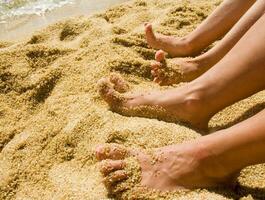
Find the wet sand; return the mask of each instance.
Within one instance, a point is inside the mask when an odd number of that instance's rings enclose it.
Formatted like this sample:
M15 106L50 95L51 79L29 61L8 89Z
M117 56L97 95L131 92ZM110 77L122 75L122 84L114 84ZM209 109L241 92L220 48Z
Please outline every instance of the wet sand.
M98 164L95 159L94 150L96 145L106 143L118 143L130 147L143 148L147 150L157 147L178 143L200 137L202 134L179 124L165 122L154 119L149 119L137 117L126 117L110 111L107 105L99 96L96 83L101 78L113 72L119 73L129 82L131 91L144 91L150 89L164 89L151 81L150 64L154 57L155 51L148 48L144 38L143 23L147 21L152 22L156 31L176 36L182 36L193 30L220 2L219 0L210 1L202 0L185 1L181 0L135 0L112 8L89 17L77 17L55 23L33 34L18 42L0 42L0 199L9 200L36 199L44 200L52 199L59 200L86 199L90 200L99 199L109 199L106 190L101 182L102 178L98 170ZM242 170L238 186L234 191L230 189L182 191L165 194L159 194L153 191L140 191L130 183L130 189L115 199L214 199L265 199L265 165L258 165ZM210 123L210 127L212 131L228 127L253 115L265 107L265 92L261 92L227 108L214 116ZM130 169L138 171L136 167Z
M8 40L14 41L21 40L30 35L35 31L45 27L51 24L70 17L74 17L83 15L87 16L92 14L98 11L103 10L111 6L128 1L129 0L97 0L97 3L93 0L76 0L75 3L65 5L47 12L41 15L24 15L16 17L11 18L7 20L7 23L0 23L0 40Z

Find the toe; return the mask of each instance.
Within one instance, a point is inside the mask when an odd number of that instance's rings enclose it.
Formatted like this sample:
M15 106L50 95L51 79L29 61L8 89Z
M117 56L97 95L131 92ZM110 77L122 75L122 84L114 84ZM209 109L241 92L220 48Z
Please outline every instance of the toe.
M114 87L113 83L111 83L109 79L104 78L98 81L98 91L101 97L107 102L111 109L115 110L117 108L121 107L126 100L119 92L114 89Z
M118 91L119 92L123 93L128 91L129 90L129 86L126 82L121 76L120 74L115 73L111 73L110 78L110 83L111 81L114 85L114 89Z
M153 31L152 25L149 23L145 23L145 30L146 38L148 43L151 47L156 48L156 37Z
M120 182L128 178L128 176L125 170L120 170L116 171L110 174L103 179L103 182L108 188L113 186L119 182Z
M111 73L110 76L110 78L109 78L111 82L115 84L116 83L122 82L123 80L120 74L116 73Z
M145 28L146 34L147 36L152 38L155 39L155 36L153 31L152 24L148 23L145 23Z
M154 65L152 70L151 71L152 76L154 77L153 81L158 84L161 85L163 85L165 81L166 77L165 75L165 71L162 69L160 68L162 67L157 67L157 65Z
M131 189L130 185L129 185L125 182L121 182L118 184L116 184L116 186L112 188L112 193L115 194L119 194L125 192L126 190L130 190Z
M151 67L153 71L154 70L161 68L161 63L155 61L151 63Z
M157 77L157 75L156 70L151 70L151 73L153 77Z
M102 161L100 168L100 172L105 176L106 176L112 172L119 170L125 169L124 168L126 164L123 160L105 160L107 161Z
M164 51L160 50L156 52L155 56L155 60L158 62L163 62L165 59L165 55Z
M96 149L96 157L99 161L107 159L117 160L121 160L125 158L127 156L128 152L126 148L120 145L114 144L110 144L106 145L99 145Z
M113 86L110 81L106 78L103 78L99 80L97 84L98 88L98 90L100 94L104 99L108 99L112 92L114 91Z
M153 69L151 71L151 75L152 73L153 77L157 77L161 79L162 79L166 76L165 75L164 71L158 68Z
M155 77L153 81L156 83L160 84L161 81L159 77Z

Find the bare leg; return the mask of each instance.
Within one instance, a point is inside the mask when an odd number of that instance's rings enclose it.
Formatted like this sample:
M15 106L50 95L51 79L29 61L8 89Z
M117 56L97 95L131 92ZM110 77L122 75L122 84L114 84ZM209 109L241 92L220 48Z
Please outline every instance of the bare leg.
M265 69L264 63L265 59L265 47L264 43L265 39L265 13L242 38L226 56L214 67L209 70L199 78L181 87L167 90L149 93L132 95L126 94L124 95L116 92L106 78L100 81L100 87L99 91L101 95L113 110L122 114L130 116L140 116L144 117L157 118L168 121L176 121L178 120L190 123L191 125L200 129L206 129L210 118L216 113L224 108L265 88L265 81L264 77Z
M196 140L177 145L173 145L153 150L153 155L151 156L140 150L129 150L121 146L113 145L103 146L99 146L96 151L97 160L101 161L106 159L110 159L102 163L101 171L108 182L111 183L110 192L113 192L115 188L119 187L119 183L128 178L128 174L124 169L126 163L123 159L127 156L132 156L137 158L141 167L142 175L141 180L141 184L150 188L164 191L171 190L175 190L179 188L187 188L191 189L196 188L223 186L233 185L239 171L248 166L263 163L265 162L265 109L255 116L228 129L219 131L210 135L204 136Z
M152 47L156 49L161 49L169 53L172 57L195 55L200 53L204 49L216 40L225 35L244 14L255 2L257 0L225 0L207 19L192 32L184 38L176 39L172 37L155 34L153 32L151 24L145 24L146 36L148 44Z
M197 60L200 60L205 66L210 67L211 67L221 60L234 46L240 39L263 14L264 14L265 10L265 1L263 0L257 0L257 1L248 11L229 32L223 39L221 42L217 44L215 48L213 48L209 51L203 55L198 57Z
M153 70L152 73L154 76L156 82L162 85L166 85L175 84L180 82L189 81L193 80L198 77L222 59L233 47L240 39L258 19L262 16L265 11L265 0L258 0L246 13L238 22L218 44L213 48L207 52L195 58L175 58L167 61L170 68L167 69L172 77L168 77L164 71L161 63L157 62L152 65ZM159 51L156 56L156 60L160 61L164 59L161 51Z

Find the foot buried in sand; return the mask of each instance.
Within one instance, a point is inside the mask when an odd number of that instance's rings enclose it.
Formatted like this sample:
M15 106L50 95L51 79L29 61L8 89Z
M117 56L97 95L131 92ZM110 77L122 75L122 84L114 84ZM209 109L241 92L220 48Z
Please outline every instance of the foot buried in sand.
M104 183L111 195L116 195L132 188L140 185L144 187L161 191L172 191L180 189L210 188L224 185L234 185L235 174L224 171L222 164L213 159L213 156L207 156L210 155L197 145L190 142L177 145L168 146L161 148L155 149L147 153L142 150L128 149L121 145L115 144L99 145L96 150L96 156L101 165L100 170L104 178ZM127 167L131 164L131 160L127 158L134 158L138 164L138 167Z
M206 68L199 62L197 62L197 60L193 58L176 58L168 60L165 59L165 55L163 51L159 50L156 54L155 59L157 60L151 64L151 69L152 67L151 73L154 78L154 80L152 80L162 86L169 85L177 84L181 82L189 82L195 79L205 72L204 69Z
M123 94L116 90L115 89L115 83L111 82L109 78L102 78L98 83L99 93L103 99L107 102L110 107L112 111L119 113L126 116L134 116L150 118L154 118L165 121L170 122L183 122L188 124L195 128L202 130L206 130L208 125L209 117L203 110L203 106L200 104L200 100L198 96L189 91L189 87L184 86L179 88L171 89L163 91L146 92L143 94L133 94L127 93ZM124 84L127 83L123 80L119 80L116 82Z
M185 38L176 38L171 36L167 36L160 34L155 34L153 31L152 25L149 23L145 23L145 29L146 39L149 46L155 49L161 49L168 53L170 56L175 57L181 57L190 56L194 54L192 50L191 45L187 42Z

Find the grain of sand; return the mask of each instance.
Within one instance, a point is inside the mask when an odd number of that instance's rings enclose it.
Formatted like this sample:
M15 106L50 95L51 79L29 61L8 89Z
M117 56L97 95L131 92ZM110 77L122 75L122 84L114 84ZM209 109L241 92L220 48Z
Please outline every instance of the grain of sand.
M92 16L75 18L53 24L29 37L22 42L14 43L0 42L0 51L0 199L9 200L39 199L44 200L53 199L57 200L78 199L108 199L107 192L102 183L93 149L96 145L104 143L118 143L127 146L147 149L178 143L200 137L200 133L178 124L143 118L122 116L110 111L105 103L99 96L97 92L96 82L104 76L108 76L112 72L119 72L130 84L130 88L134 91L139 91L151 89L163 89L151 81L150 62L154 57L155 51L148 48L144 38L143 23L147 21L152 22L156 31L176 36L182 36L193 30L220 2L216 0L209 1L205 0L138 0L128 2ZM239 179L239 185L236 190L221 189L217 190L200 190L171 193L162 195L151 191L145 193L133 186L126 193L116 198L127 199L253 199L265 199L265 165L256 165L243 170ZM210 121L211 131L230 126L256 113L264 107L265 92L261 92L255 95L227 108L219 113Z

